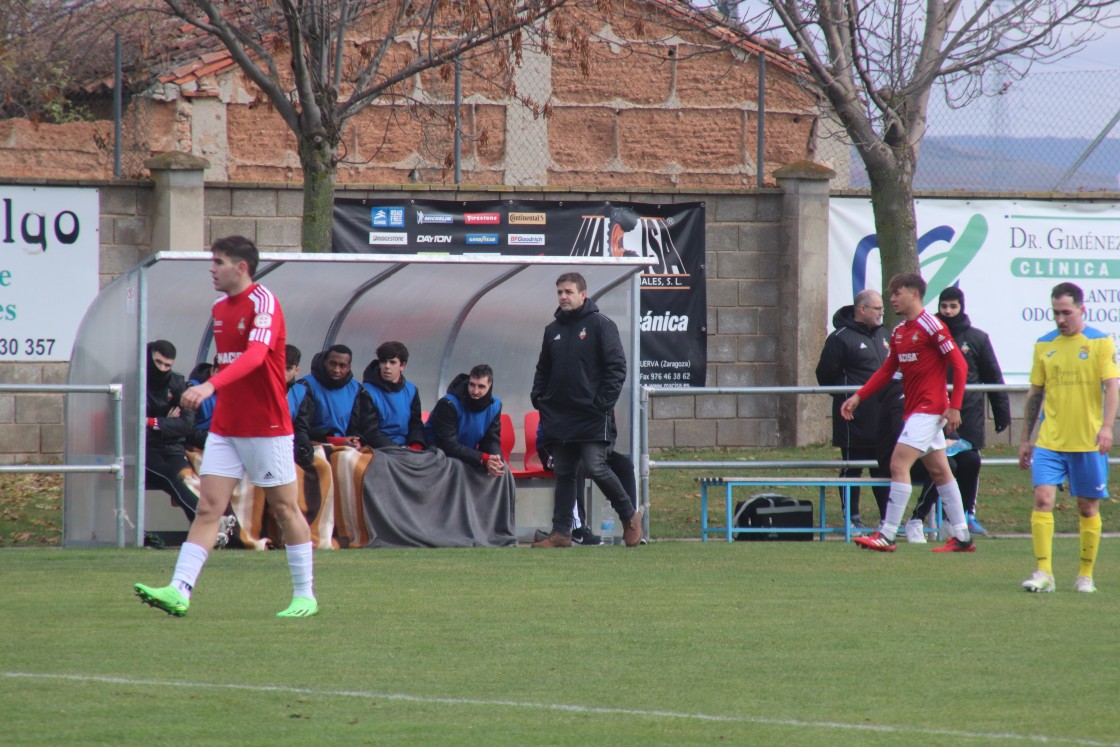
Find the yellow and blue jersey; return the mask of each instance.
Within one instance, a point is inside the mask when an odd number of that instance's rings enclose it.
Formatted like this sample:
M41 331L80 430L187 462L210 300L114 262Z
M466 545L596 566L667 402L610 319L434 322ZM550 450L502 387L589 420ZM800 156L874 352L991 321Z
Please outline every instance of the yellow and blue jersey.
M1084 452L1097 450L1096 438L1103 421L1103 381L1120 377L1115 357L1115 348L1111 336L1087 325L1079 334L1066 336L1055 330L1039 338L1035 345L1030 383L1045 390L1043 416L1037 446L1060 452Z

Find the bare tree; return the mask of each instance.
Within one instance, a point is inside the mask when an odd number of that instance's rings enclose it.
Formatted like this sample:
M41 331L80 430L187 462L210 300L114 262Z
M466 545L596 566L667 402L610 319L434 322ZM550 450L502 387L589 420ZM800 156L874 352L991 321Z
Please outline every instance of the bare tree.
M815 82L838 115L868 172L884 279L898 272L919 270L912 184L927 123L928 101L935 88L943 90L951 105L961 106L981 95L997 94L1027 73L1033 63L1067 56L1094 37L1094 26L1114 20L1117 0L814 0L759 0L767 8L745 22L762 33L779 27L771 22L775 15L793 40Z
M540 21L569 0L492 0L483 4L474 0L272 0L162 0L172 14L220 40L244 73L262 92L296 137L304 181L303 252L328 251L330 246L335 176L342 134L348 121L382 96L406 97L405 84L416 75L436 67L448 72L451 64L472 54L495 54L499 68L517 64L524 37L532 33L545 49L548 45L548 29Z

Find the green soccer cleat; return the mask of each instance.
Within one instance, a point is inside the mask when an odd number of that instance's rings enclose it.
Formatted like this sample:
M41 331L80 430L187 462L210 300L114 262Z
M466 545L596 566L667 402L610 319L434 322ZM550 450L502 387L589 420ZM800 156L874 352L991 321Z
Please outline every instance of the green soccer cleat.
M319 610L316 600L302 597L294 597L290 605L284 610L276 614L276 616L285 618L302 617L308 617L317 615Z
M184 617L189 607L189 601L175 586L169 586L154 588L138 583L134 585L135 593L143 603L161 610L172 616Z

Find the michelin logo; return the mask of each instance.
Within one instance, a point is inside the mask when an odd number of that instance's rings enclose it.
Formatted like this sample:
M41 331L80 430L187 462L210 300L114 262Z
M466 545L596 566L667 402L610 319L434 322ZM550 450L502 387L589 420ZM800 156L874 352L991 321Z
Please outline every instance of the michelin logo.
M545 246L545 234L508 234L508 246Z
M385 245L404 246L408 244L408 237L406 233L388 232L369 232L369 245Z
M417 209L416 214L416 221L418 225L431 224L443 224L448 225L454 223L454 216L450 215L426 213Z
M499 243L499 234L466 234L466 243L469 245L495 245Z
M371 210L371 225L375 228L401 228L405 227L405 207L373 207Z

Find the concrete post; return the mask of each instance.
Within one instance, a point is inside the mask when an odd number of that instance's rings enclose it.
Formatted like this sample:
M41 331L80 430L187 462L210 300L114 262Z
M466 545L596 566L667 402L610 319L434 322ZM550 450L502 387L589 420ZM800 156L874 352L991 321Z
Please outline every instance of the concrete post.
M155 202L152 223L152 251L199 251L205 249L204 234L204 191L203 172L210 165L208 160L191 154L179 152L165 152L146 161L144 165L150 171L155 187Z
M809 161L799 161L777 169L773 175L784 192L782 213L779 286L779 382L784 385L816 385L815 368L827 331L828 313L827 304L829 181L836 175L832 169ZM785 395L779 405L779 442L784 446L800 446L829 439L830 404L823 395Z

